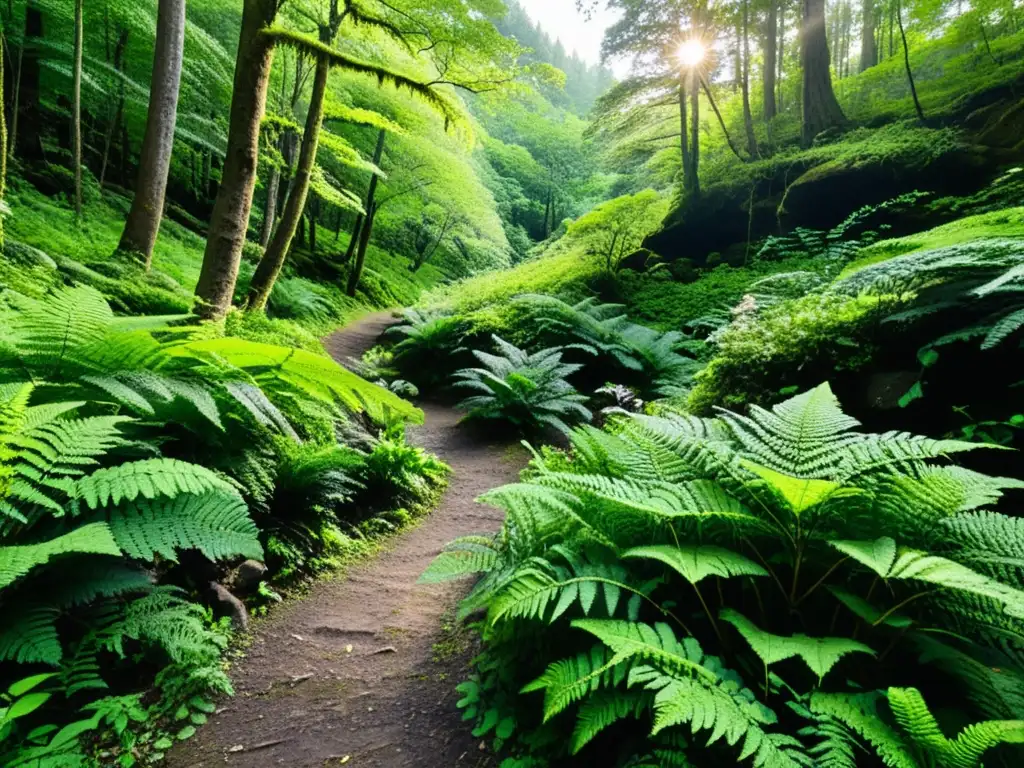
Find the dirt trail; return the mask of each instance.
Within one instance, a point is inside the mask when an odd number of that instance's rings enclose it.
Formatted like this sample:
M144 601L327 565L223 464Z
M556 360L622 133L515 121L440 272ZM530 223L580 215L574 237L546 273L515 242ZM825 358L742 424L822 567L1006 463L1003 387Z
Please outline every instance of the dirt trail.
M434 645L448 639L442 630L442 616L454 606L466 585L419 585L416 580L443 546L456 536L497 531L502 513L473 502L480 493L515 479L526 458L510 441L493 442L457 426L458 414L449 407L425 403L426 425L411 430L411 440L442 457L453 469L452 481L438 509L417 527L397 537L384 553L340 578L317 583L306 598L282 606L256 628L249 655L231 670L236 693L195 737L170 755L171 768L198 768L225 765L260 768L273 766L375 768L476 766L491 765L460 718L453 689L464 669L465 654L436 653ZM340 362L361 355L393 320L385 313L367 317L325 340L325 346Z

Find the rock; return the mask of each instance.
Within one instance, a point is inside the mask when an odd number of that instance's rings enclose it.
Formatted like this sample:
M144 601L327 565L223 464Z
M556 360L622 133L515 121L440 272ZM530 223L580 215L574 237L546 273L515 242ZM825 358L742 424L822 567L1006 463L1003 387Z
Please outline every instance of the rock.
M243 562L232 571L227 578L227 582L236 591L246 594L256 591L268 570L266 565L256 560L250 559Z
M226 616L230 617L233 626L237 631L247 632L249 628L249 619L248 612L244 604L224 586L216 582L211 581L208 586L207 597L210 602L216 616L221 617Z
M57 270L57 263L46 253L36 248L17 241L7 240L3 246L3 254L9 260L24 266L41 266Z
M618 271L629 270L641 273L646 271L649 267L653 255L651 251L645 248L640 248L622 259L617 266Z

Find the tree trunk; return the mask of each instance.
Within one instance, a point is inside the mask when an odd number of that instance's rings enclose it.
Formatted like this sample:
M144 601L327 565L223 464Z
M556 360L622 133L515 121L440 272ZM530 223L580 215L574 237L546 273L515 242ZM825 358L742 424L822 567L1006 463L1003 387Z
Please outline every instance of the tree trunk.
M690 138L689 142L692 192L694 196L700 196L699 163L700 154L699 139L699 73L697 67L693 67L689 73L690 107Z
M778 87L778 92L776 108L780 112L783 108L783 81L785 56L786 8L785 0L780 0L777 58L777 74L776 79Z
M688 128L687 103L688 94L687 87L687 75L685 71L680 73L678 92L680 124L680 147L682 171L682 182L684 193L692 194L693 183L691 178L692 168L690 157Z
M282 269L304 212L315 162L323 119L324 107L330 65L327 57L320 57L317 62L310 102L300 151L292 186L279 223L270 244L261 259L253 276L248 297L248 310L260 312L264 309L274 284Z
M75 196L74 203L77 218L82 218L82 140L81 113L81 90L84 36L83 19L83 0L75 0L73 67L72 106L72 159L75 182Z
M160 0L158 9L156 41L150 98L146 128L141 150L139 168L133 201L119 245L119 250L140 254L148 271L151 264L153 248L159 231L164 208L167 183L173 149L186 23L185 0Z
M15 96L16 110L12 128L12 146L10 150L12 156L16 150L21 157L30 160L42 157L41 133L34 128L40 124L41 70L39 41L44 35L43 12L32 2L27 2L25 13L25 29L19 59L19 68ZM21 124L31 127L27 130L18 131Z
M309 241L311 254L315 256L317 249L317 232L319 209L319 201L315 193L314 193L307 206L308 210L309 226Z
M776 77L776 66L778 27L777 13L778 7L778 0L768 0L768 8L764 38L764 60L762 69L763 79L764 120L769 123L777 114L777 108L775 91Z
M262 223L260 237L260 246L265 249L268 247L274 227L276 216L277 200L281 174L279 166L275 165L271 173L267 188L263 222Z
M742 54L743 58L742 75L742 102L744 122L748 152L752 158L757 158L759 154L756 136L754 131L749 94L749 77L750 61L749 38L749 0L743 0L742 7L742 39L743 45Z
M896 0L896 17L901 37L904 55L905 69L916 112L919 120L925 123L925 116L921 105L918 96L909 57L909 48L907 42L904 26L902 21L901 0Z
M829 50L825 30L824 0L803 0L803 28L801 34L801 63L803 71L802 104L803 113L802 128L802 143L808 147L818 134L828 129L842 125L847 121L833 91L831 79Z
M348 245L342 263L347 264L351 261L356 249L360 235L364 219L364 214L357 214Z
M7 154L8 132L6 112L4 80L5 74L5 57L10 51L5 39L0 47L0 203L5 198L8 159ZM0 215L0 250L4 244L3 217Z
M272 42L260 33L275 20L279 0L245 0L243 10L229 124L227 150L217 197L212 214L200 277L196 289L199 314L205 318L218 318L226 315L231 303L247 230L258 166L258 152L261 122L264 112L274 51Z
M347 288L347 295L351 297L355 295L365 262L365 256L377 209L375 197L379 177L375 174L371 176L366 199L364 223L360 231L359 242L355 262L350 273ZM384 149L386 134L385 129L380 129L373 159L374 166L380 167Z
M105 182L110 156L110 151L113 144L114 137L117 133L123 120L126 95L124 80L120 79L118 86L118 100L113 120L105 137L99 184L102 189ZM115 71L123 74L124 56L129 34L127 27L121 31L114 49L113 58L113 64Z

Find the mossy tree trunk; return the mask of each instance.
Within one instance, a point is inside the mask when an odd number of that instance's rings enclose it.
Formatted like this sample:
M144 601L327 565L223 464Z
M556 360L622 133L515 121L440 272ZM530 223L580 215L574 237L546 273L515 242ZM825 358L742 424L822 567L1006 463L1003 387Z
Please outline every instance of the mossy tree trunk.
M801 32L801 64L803 72L802 101L802 141L805 146L810 145L816 135L826 130L843 125L847 121L833 91L830 69L830 58L825 23L824 0L803 0L803 24Z
M265 307L274 284L282 269L305 210L322 127L325 101L330 64L326 57L320 56L317 61L309 107L298 161L293 178L292 187L276 230L254 273L250 287L247 304L250 311L262 311Z
M81 90L84 36L83 19L83 0L75 0L74 23L72 101L72 159L74 174L74 204L77 218L82 218L82 137L81 114Z
M355 257L355 262L351 269L347 286L347 295L354 298L365 263L366 252L373 226L377 207L375 199L379 177L374 173L371 177L364 207L365 213L363 224L360 230L358 248ZM386 133L385 129L380 129L373 157L374 166L380 167L385 145Z
M688 110L687 106L688 92L688 75L686 71L681 71L679 76L678 93L680 129L680 153L682 169L682 180L684 193L693 194L694 182L692 175L693 168L690 157Z
M265 107L274 50L273 41L261 33L275 20L279 0L245 0L234 79L227 148L222 177L213 211L202 268L196 291L198 302L197 312L204 318L218 318L226 314L231 304L243 247L245 242L257 173L260 129Z
M119 250L140 255L147 270L151 267L153 249L159 232L164 208L167 183L173 149L186 26L185 0L160 0L158 8L156 42L149 107L133 201L119 245Z
M354 223L350 238L342 263L347 264L350 262L355 252L358 242L364 219L364 215L361 213L357 215Z

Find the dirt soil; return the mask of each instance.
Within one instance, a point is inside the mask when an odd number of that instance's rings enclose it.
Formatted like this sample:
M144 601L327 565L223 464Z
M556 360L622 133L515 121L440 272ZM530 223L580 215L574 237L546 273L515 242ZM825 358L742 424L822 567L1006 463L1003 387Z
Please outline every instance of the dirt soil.
M412 441L443 458L454 471L440 507L414 528L399 535L381 555L339 577L317 583L306 598L283 605L256 626L250 651L231 671L236 697L225 700L196 737L172 751L168 761L172 768L199 768L226 765L248 768L345 766L361 768L496 766L460 718L454 686L465 676L469 640L444 628L467 584L421 585L416 580L446 543L461 535L496 532L503 514L473 501L480 493L516 479L527 458L513 440L493 438L457 425L459 414L447 406L423 403L426 425L409 430ZM393 320L387 312L369 316L325 340L326 347L340 363L361 355Z

